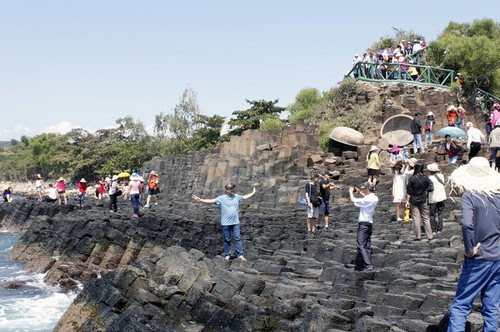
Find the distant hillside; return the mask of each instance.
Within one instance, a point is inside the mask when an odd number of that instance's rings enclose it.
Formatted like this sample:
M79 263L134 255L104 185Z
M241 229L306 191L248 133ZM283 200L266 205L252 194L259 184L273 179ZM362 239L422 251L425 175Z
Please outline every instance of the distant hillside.
M0 148L5 147L9 147L10 145L10 141L0 141Z

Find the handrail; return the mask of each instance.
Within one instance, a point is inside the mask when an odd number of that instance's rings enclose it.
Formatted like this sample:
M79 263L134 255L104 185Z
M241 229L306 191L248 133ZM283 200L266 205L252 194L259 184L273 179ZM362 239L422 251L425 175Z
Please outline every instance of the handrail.
M500 103L500 98L488 92L478 88L477 91L477 95L481 94L484 95L480 97L479 100L478 100L480 104L483 104L484 102L484 108L489 109L492 107L495 102Z
M415 55L416 55L423 51L427 49L430 45L426 45L426 46L419 50L414 52L413 53L406 56L406 57L409 62L415 60Z
M421 85L425 85L439 87L450 87L455 78L455 73L453 70L407 63L387 63L379 64L371 62L357 62L346 76L349 76L354 73L355 79L364 81L375 82L402 82ZM412 67L415 69L417 74L412 70L413 76L408 72Z

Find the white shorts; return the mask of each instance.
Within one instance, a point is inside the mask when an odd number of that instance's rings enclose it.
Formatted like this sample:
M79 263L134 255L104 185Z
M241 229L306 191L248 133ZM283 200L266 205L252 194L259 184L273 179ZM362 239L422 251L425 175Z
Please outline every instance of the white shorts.
M313 205L310 209L308 206L307 211L307 217L310 218L318 218L319 216L319 207L314 207Z

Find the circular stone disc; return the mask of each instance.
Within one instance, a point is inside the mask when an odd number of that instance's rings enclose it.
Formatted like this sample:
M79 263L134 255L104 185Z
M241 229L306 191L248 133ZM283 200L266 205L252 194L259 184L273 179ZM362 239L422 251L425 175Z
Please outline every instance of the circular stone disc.
M358 131L354 129L346 127L336 127L330 132L329 137L333 140L345 144L353 146L358 146L364 144L364 135Z
M406 145L410 144L413 140L413 136L410 131L404 130L396 130L385 133L382 137L383 139L387 141L389 145L405 146Z

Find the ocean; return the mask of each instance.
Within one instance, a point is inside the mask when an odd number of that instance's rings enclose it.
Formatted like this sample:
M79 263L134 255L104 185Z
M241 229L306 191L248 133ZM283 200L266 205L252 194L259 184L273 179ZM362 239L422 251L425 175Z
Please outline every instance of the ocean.
M29 272L22 269L22 264L9 258L12 248L20 236L10 232L0 230L0 332L15 331L51 331L64 312L76 296L76 293L65 293L58 287L54 286L50 286L43 282L44 274L38 274ZM4 284L10 281L15 281L26 285L17 289L4 289Z

